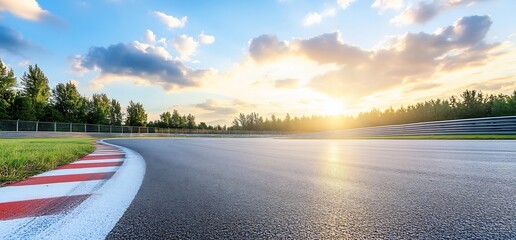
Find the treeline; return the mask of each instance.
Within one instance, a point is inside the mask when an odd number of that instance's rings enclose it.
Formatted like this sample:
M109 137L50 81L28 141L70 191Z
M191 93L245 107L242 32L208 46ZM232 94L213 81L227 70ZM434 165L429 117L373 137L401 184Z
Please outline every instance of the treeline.
M193 114L184 115L180 115L177 110L173 110L172 113L168 111L164 112L159 116L159 120L152 121L147 125L152 127L169 128L174 128L197 129L221 130L226 130L226 126L222 127L220 125L214 126L208 125L204 122L200 122L199 124L196 124L196 118Z
M165 126L159 121L147 123L147 114L142 103L130 101L124 112L119 101L115 99L110 99L105 93L95 94L90 98L81 95L78 91L75 84L71 82L57 84L52 90L49 86L49 80L38 65L29 66L27 71L23 75L19 84L12 69L8 69L0 59L0 119L6 119L17 120L63 122L98 124L108 125L149 126ZM198 127L195 123L194 115L180 116L180 123L176 124L175 116L180 114L174 110L174 124L166 124L167 127L189 128ZM202 127L208 128L204 122Z
M256 113L246 114L241 114L235 118L230 129L235 130L260 130L304 132L309 131L324 131L363 127L410 123L431 121L502 116L516 115L516 90L510 95L501 94L495 95L487 95L475 90L466 90L458 97L454 96L443 100L439 99L422 102L396 109L390 108L383 111L376 109L367 112L359 113L356 117L350 116L330 116L292 117L288 114L283 119L272 115L271 118L264 118Z

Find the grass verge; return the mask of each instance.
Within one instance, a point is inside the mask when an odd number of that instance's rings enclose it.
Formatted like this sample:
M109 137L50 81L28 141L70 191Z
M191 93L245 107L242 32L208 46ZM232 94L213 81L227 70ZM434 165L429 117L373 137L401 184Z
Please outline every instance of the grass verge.
M10 182L18 181L26 178L55 168L59 166L67 164L82 156L86 155L94 150L93 142L92 138L43 138L39 139L0 139L0 186Z

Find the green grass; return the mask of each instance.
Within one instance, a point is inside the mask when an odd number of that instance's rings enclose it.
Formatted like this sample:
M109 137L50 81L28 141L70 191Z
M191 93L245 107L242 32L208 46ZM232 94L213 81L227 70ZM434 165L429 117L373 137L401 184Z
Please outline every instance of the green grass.
M82 156L86 155L94 150L93 142L92 138L44 138L40 139L0 139L0 185L10 182L21 180L26 178L55 168L59 166L67 164Z

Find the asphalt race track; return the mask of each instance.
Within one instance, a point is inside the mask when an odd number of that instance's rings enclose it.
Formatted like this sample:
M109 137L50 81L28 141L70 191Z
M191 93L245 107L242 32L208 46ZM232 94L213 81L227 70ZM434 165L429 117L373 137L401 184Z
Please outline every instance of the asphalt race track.
M143 139L111 140L107 142L130 148L143 155L147 168L142 185L133 202L107 237L111 239L188 238L200 239L221 238L243 239L270 238L293 238L297 239L336 238L467 238L516 239L516 141L366 140L293 140L271 139L192 139Z

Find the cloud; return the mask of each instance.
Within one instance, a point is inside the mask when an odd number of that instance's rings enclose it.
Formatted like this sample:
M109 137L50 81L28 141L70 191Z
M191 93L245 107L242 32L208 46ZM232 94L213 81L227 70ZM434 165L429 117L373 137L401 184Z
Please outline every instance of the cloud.
M322 20L322 19L326 17L333 16L336 14L336 10L335 8L331 8L321 13L315 12L309 12L306 16L303 22L304 26L310 26L315 24L319 24Z
M207 75L211 73L211 69L193 70L188 68L178 61L170 59L158 51L156 47L149 47L142 49L146 45L136 42L132 44L125 44L121 43L104 47L92 47L85 56L79 55L72 57L74 64L73 69L81 71L96 71L101 73L92 82L92 87L102 87L104 83L112 81L129 79L141 83L145 83L158 85L169 91L187 87L196 87L200 85L203 78Z
M466 87L466 89L473 89L485 91L499 91L505 88L507 88L513 91L516 86L516 77L512 76L502 76L504 77L499 77L487 80L480 83L478 83L472 84Z
M30 46L29 42L24 39L21 33L14 30L8 27L0 25L0 50L8 52L12 54L21 55L21 52Z
M48 11L42 9L36 0L0 0L0 11L7 11L16 16L20 18L32 21L39 21L52 16Z
M154 13L160 20L162 22L172 29L173 28L184 28L187 22L187 16L185 16L180 19L177 18L173 16L157 11L154 12Z
M26 67L30 64L30 60L26 59L24 59L18 62L18 66L22 67Z
M151 30L147 29L144 35L144 39L146 43L151 44L155 44L156 42L156 36Z
M393 39L393 44L388 48L370 52L366 60L358 63L348 60L343 61L340 69L315 78L310 82L309 86L317 90L333 96L340 96L347 95L351 97L358 97L370 94L376 91L404 83L421 81L430 78L436 73L456 70L468 66L485 62L492 55L488 52L496 45L485 44L483 40L491 24L489 16L473 16L459 19L454 25L432 34L422 33L409 33Z
M299 81L298 79L289 78L285 79L275 80L274 83L275 88L297 88L299 85Z
M345 63L349 65L357 65L364 61L368 58L369 53L360 48L343 42L339 32L328 33L317 36L307 40L297 40L293 41L293 48L297 50L298 54L304 55L320 63Z
M443 11L462 6L469 6L479 2L489 1L491 0L435 0L430 2L422 1L414 5L409 5L402 13L391 20L391 22L398 24L424 23L432 19L436 16Z
M249 45L249 51L250 57L254 60L258 62L262 62L273 59L284 54L288 51L287 43L279 40L277 36L273 35L262 35L258 37L251 39Z
M179 36L178 36L173 39L172 44L177 52L180 54L180 59L183 60L189 60L191 56L193 56L196 52L199 45L199 42L195 41L192 37L184 34Z
M418 83L408 89L408 92L413 92L426 90L439 87L443 85L442 84L436 83Z
M204 44L208 45L214 43L215 39L216 38L212 35L208 35L203 32L205 31L203 31L199 34L198 38L199 36L199 41Z
M403 6L403 0L375 0L373 4L372 5L373 8L376 8L382 10L393 9L397 10L402 8Z
M212 99L207 99L206 101L198 104L195 104L194 107L207 111L209 111L212 115L221 116L233 115L238 113L247 111L247 109L255 107L255 104L250 104L238 99L235 99L231 101L219 101ZM226 107L230 105L232 107Z
M355 0L337 0L338 5L343 9L347 9L354 1L355 3Z
M453 71L467 67L483 64L496 54L491 52L499 45L485 43L484 40L492 22L489 16L471 16L459 19L451 26L440 29L434 33L409 33L392 38L388 46L380 49L366 50L347 43L342 40L339 33L327 33L308 39L295 39L290 42L280 41L276 36L264 35L251 40L249 52L250 57L260 62L272 61L290 56L301 56L321 64L334 65L338 68L312 78L306 86L314 90L339 99L351 99L363 97L375 92L404 84L420 82L432 78L435 74Z

